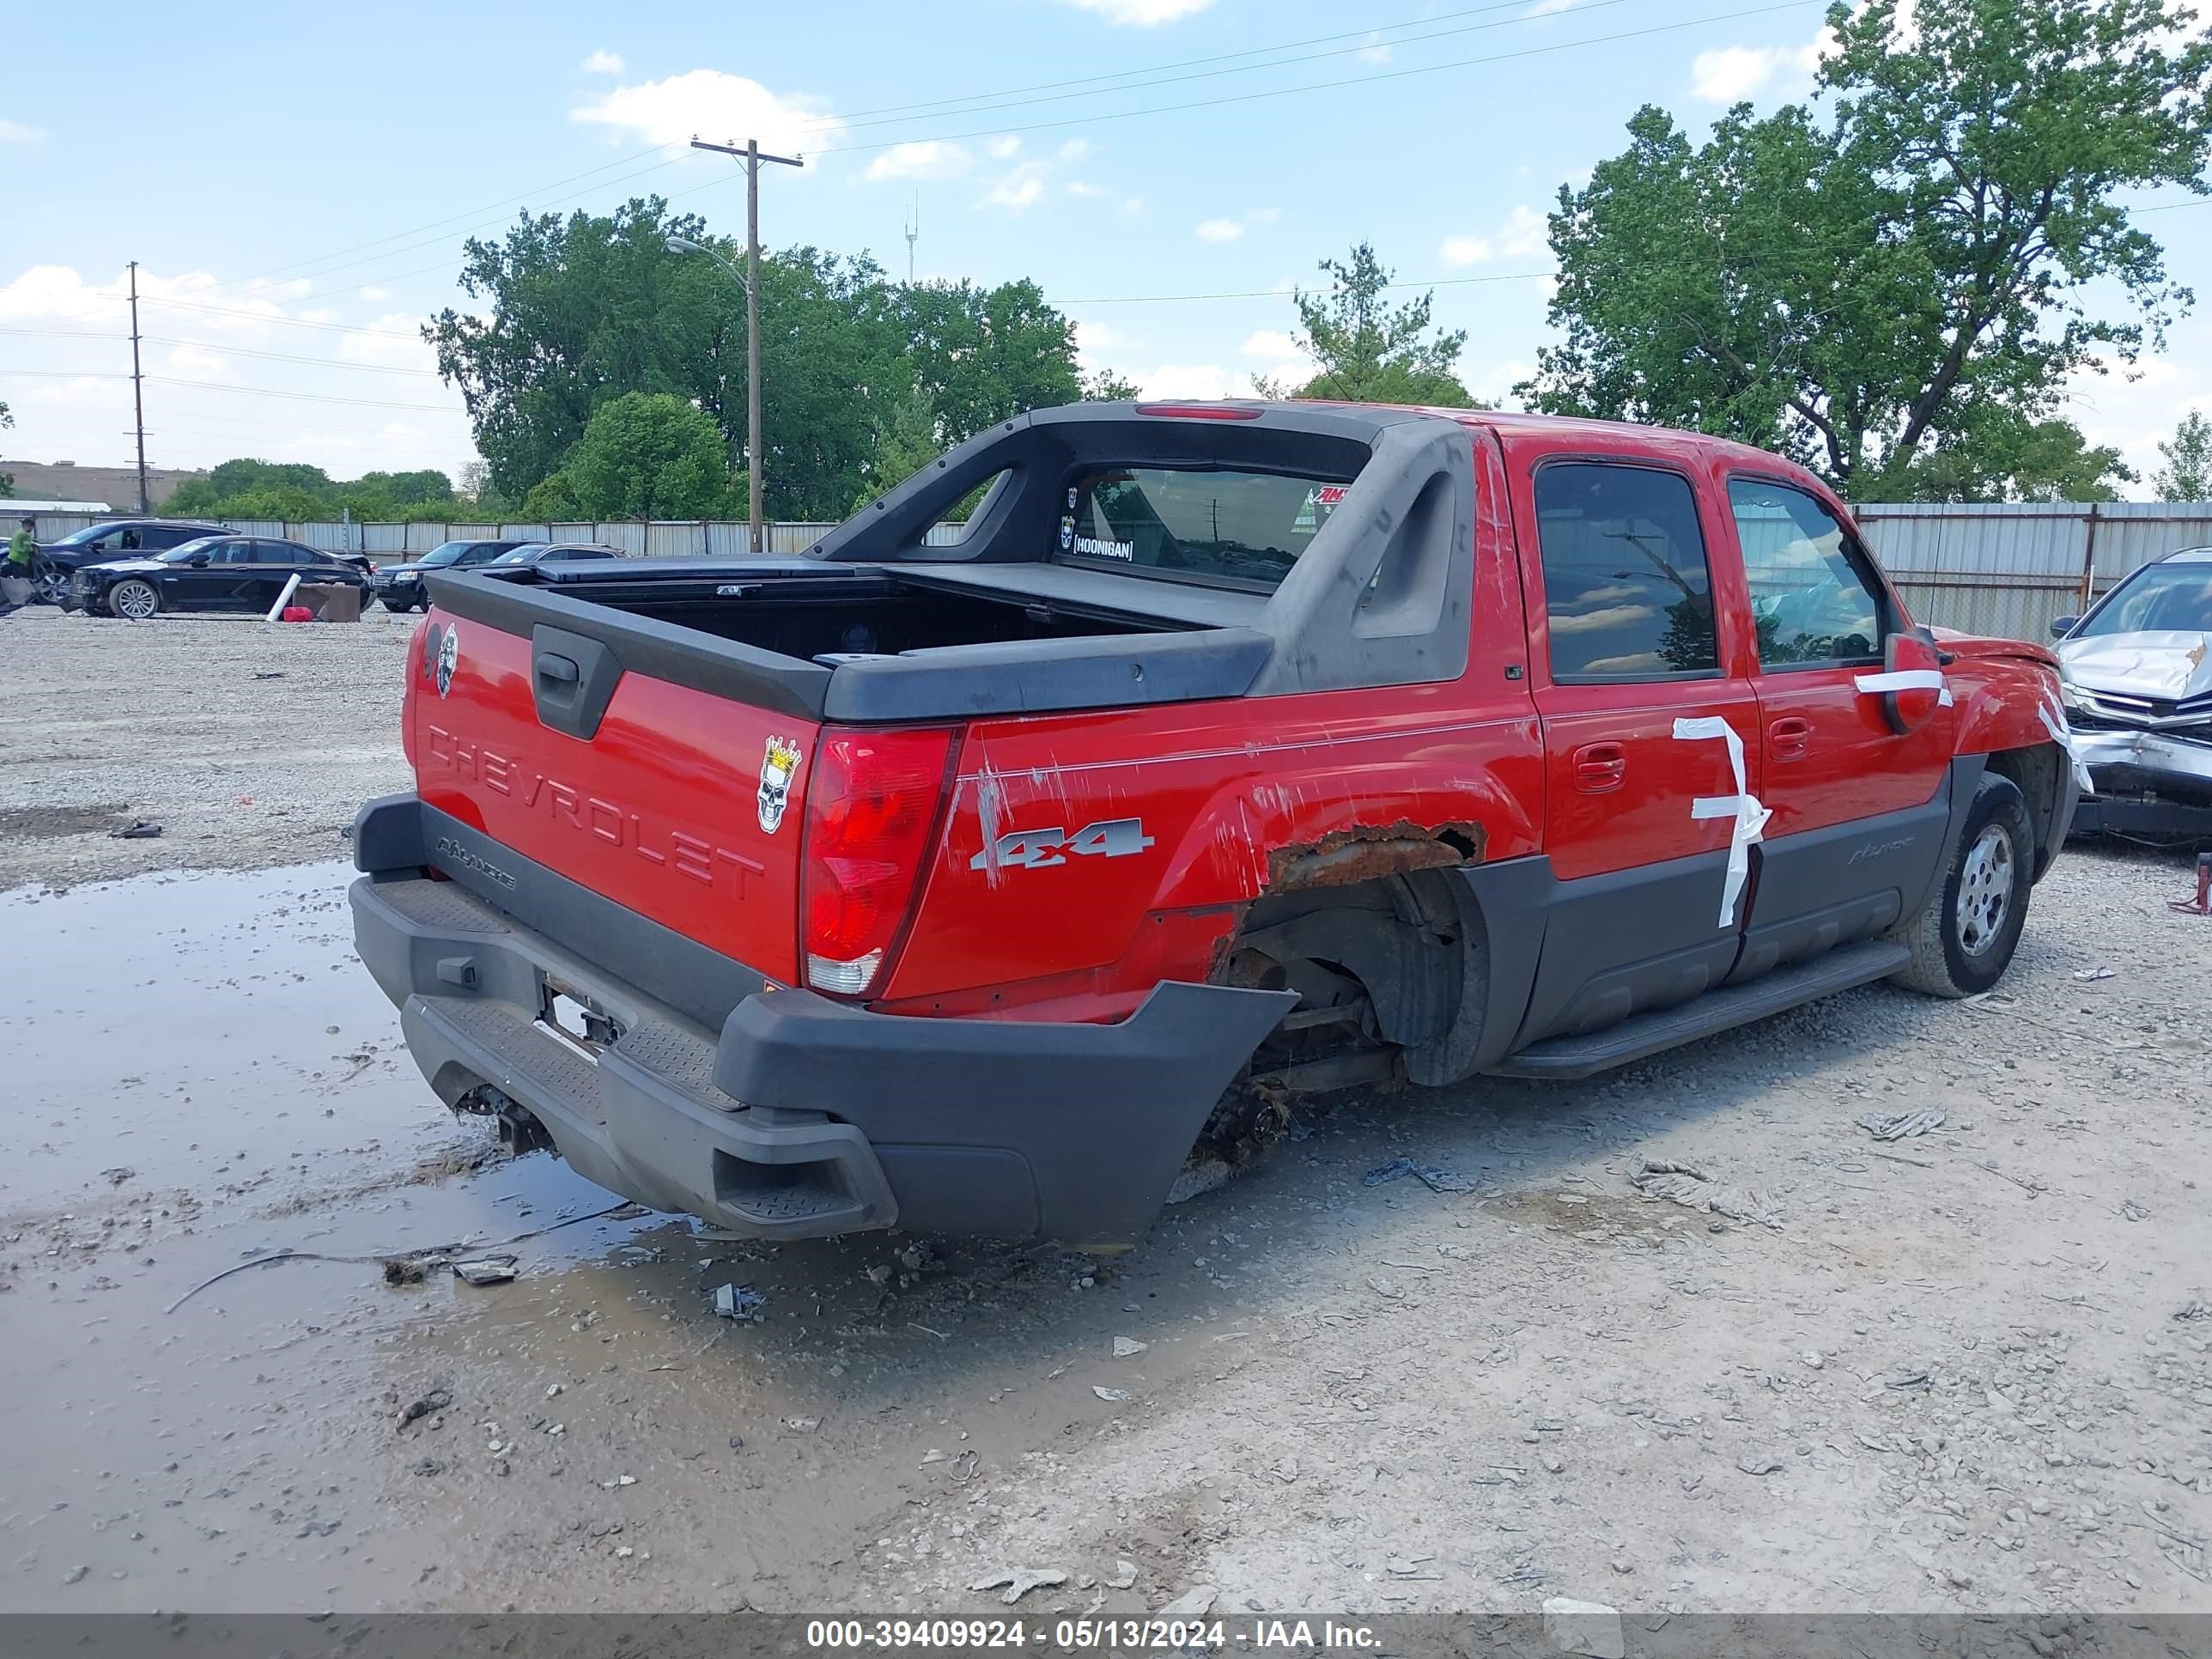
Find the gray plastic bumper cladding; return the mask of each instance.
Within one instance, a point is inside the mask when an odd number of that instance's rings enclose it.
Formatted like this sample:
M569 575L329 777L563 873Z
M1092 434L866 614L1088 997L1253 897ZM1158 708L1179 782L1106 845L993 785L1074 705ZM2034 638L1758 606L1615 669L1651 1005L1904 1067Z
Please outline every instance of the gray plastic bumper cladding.
M447 1105L488 1085L535 1116L579 1173L638 1201L764 1237L804 1237L889 1227L1018 1237L1042 1235L1082 1247L1132 1244L1148 1230L1212 1106L1294 996L1176 982L1161 983L1132 1017L1115 1025L887 1017L799 990L772 989L740 1000L714 1034L634 984L614 979L460 886L401 868L356 880L350 894L361 958L402 1013L403 1032L422 1073ZM547 976L613 1020L622 1035L594 1054L540 1022Z

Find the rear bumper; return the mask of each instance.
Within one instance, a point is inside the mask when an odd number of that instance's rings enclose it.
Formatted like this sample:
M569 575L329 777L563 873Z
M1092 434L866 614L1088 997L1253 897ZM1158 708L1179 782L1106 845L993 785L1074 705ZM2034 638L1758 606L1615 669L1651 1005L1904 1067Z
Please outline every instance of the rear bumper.
M356 861L372 871L350 892L362 961L398 1007L410 1051L447 1104L489 1086L533 1115L580 1173L635 1200L763 1237L793 1238L888 1227L1012 1237L1046 1236L1094 1249L1133 1244L1149 1228L1209 1111L1252 1050L1296 999L1290 994L1164 982L1130 1018L1114 1025L886 1017L799 990L769 988L740 999L716 1031L680 1013L648 989L611 974L460 885L422 875L421 804L405 796L369 804L356 825ZM594 1054L556 1035L540 1018L548 979L614 1023L622 1036Z

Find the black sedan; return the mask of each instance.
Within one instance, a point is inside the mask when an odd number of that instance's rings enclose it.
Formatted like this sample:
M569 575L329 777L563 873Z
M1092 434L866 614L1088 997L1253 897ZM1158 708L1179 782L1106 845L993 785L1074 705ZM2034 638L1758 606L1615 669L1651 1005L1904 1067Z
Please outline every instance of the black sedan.
M416 560L379 567L374 576L374 592L389 611L400 612L428 606L422 575L427 570L487 564L514 549L532 544L510 540L447 541Z
M164 611L267 612L293 575L311 583L349 583L360 590L365 606L370 588L369 578L341 557L289 541L225 534L188 542L150 559L136 559L83 568L75 572L65 603L87 613L143 620Z
M37 547L33 562L35 596L41 602L63 604L75 572L81 568L123 561L147 559L192 540L232 533L224 526L210 523L152 519L129 519L95 523Z

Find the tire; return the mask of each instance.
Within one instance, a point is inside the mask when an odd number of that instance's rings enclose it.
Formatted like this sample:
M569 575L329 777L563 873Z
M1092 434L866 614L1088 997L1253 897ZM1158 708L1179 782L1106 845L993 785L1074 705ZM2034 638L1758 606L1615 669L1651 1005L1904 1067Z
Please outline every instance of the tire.
M149 583L133 578L114 585L106 594L106 607L112 616L131 620L146 620L156 616L162 606L159 592Z
M57 605L66 605L72 577L69 572L48 566L33 578L35 601Z
M405 614L416 608L411 602L400 602L388 597L382 600L383 607L389 612L394 614Z
M2002 979L2018 945L2028 907L2035 856L2033 832L2023 797L2010 779L1986 773L1978 785L1942 880L1919 915L1887 936L1911 948L1911 963L1889 977L1908 988L1938 998L1958 999L1986 992Z

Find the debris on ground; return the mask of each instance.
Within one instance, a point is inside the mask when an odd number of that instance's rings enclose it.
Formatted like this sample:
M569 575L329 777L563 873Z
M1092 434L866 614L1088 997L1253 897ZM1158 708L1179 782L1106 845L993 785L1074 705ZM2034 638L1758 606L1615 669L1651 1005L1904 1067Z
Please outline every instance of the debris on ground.
M1094 1385L1092 1391L1099 1400L1110 1403L1117 1403L1129 1401L1133 1397L1127 1389Z
M1159 1609L1154 1614L1155 1619L1170 1622L1200 1620L1210 1610L1220 1593L1217 1586L1202 1584L1192 1589Z
M1475 1183L1455 1171L1443 1166L1421 1164L1403 1155L1366 1173L1362 1181L1370 1188L1391 1182L1410 1176L1419 1179L1433 1192L1451 1195L1475 1191Z
M1671 1202L1695 1211L1772 1227L1780 1225L1780 1209L1768 1194L1734 1186L1716 1185L1701 1170L1680 1162L1645 1158L1631 1178L1631 1184L1644 1198Z
M425 1264L419 1259L394 1257L386 1259L382 1263L384 1283L390 1287L423 1283L426 1277Z
M160 823L144 820L136 820L129 826L110 831L110 838L122 840L137 840L158 838L163 834L163 826Z
M2173 1312L2172 1316L2174 1320L2185 1322L2212 1317L2212 1307L2209 1307L2202 1299L2193 1297Z
M1737 1468L1747 1475L1762 1476L1778 1472L1785 1467L1781 1460L1766 1454L1748 1452L1738 1456Z
M454 1261L451 1265L453 1273L471 1285L481 1286L508 1282L514 1279L517 1257L511 1254L498 1254Z
M431 1390L409 1405L399 1414L395 1426L404 1427L422 1418L449 1408L453 1401L451 1391L441 1388Z
M715 1313L724 1318L757 1322L763 1318L767 1297L750 1287L726 1282L714 1291Z
M1001 1590L1000 1598L1005 1604L1014 1605L1024 1595L1034 1589L1058 1587L1066 1582L1068 1575L1060 1570L1015 1567L999 1570L973 1583L969 1588L974 1591Z
M1109 1588L1119 1590L1127 1589L1134 1585L1139 1572L1134 1563L1126 1559L1117 1559L1114 1572L1104 1580Z
M2116 977L2116 971L2110 967L2100 966L2093 969L2075 970L2071 976L2075 980L2081 981L2098 981Z
M1206 1156L1192 1158L1180 1171L1164 1201L1171 1206L1224 1188L1234 1178L1235 1171L1228 1162L1218 1157Z
M1119 1358L1128 1358L1146 1352L1149 1346L1145 1342L1124 1336L1116 1336L1113 1341L1112 1351L1114 1357Z
M1586 1659L1624 1659L1626 1651L1621 1614L1607 1605L1565 1597L1549 1597L1542 1603L1542 1622L1546 1638L1559 1653L1584 1656Z
M118 1166L101 1170L102 1176L112 1186L119 1187L136 1176L136 1170L127 1166Z
M1891 1141L1920 1136L1942 1127L1945 1121L1945 1115L1942 1110L1923 1109L1906 1113L1889 1115L1866 1114L1855 1120L1856 1124L1865 1130L1877 1141Z

